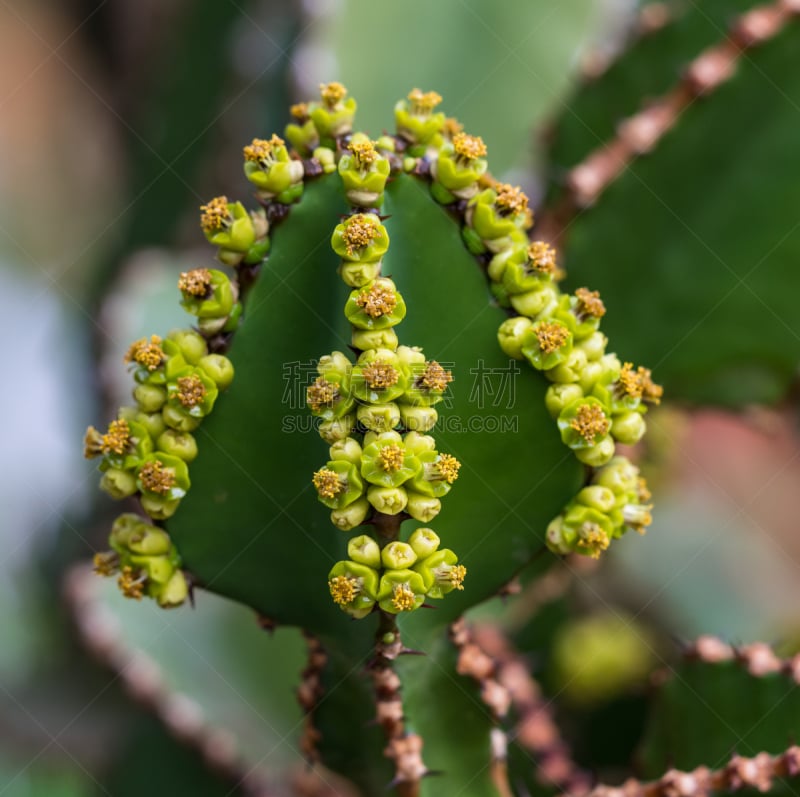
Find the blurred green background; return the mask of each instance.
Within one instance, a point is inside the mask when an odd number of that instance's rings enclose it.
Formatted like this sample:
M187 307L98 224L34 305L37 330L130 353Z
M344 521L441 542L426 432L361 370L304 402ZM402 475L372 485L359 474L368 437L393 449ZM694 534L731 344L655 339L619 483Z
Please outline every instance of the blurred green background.
M175 274L208 253L196 227L196 207L213 194L241 192L240 146L252 137L282 130L288 103L313 95L320 80L340 79L360 101L359 123L374 136L391 124L392 103L415 85L442 93L447 111L487 141L496 175L524 186L538 206L572 162L556 144L548 166L544 130L558 116L580 128L593 112L575 91L582 64L610 56L630 31L636 4L622 0L515 0L501 4L466 0L370 4L357 0L241 0L60 2L0 0L0 309L14 343L3 358L8 376L0 398L3 422L0 552L0 796L257 793L303 768L297 745L303 719L292 694L303 659L303 640L291 629L262 633L247 610L201 593L196 611L186 607L166 615L149 606L129 605L110 587L73 568L102 546L113 507L97 495L95 467L80 458L83 429L125 398L126 380L119 360L130 339L185 322L174 296ZM798 629L798 548L793 509L800 462L794 410L787 403L755 409L748 403L738 414L669 404L653 418L647 461L656 488L657 519L648 537L618 546L600 571L577 573L571 599L584 608L606 606L664 634L689 637L705 630L737 640L791 640ZM683 55L687 34L659 46L682 55L664 73L671 83L685 59L719 32L726 15L711 4L702 31ZM610 262L597 269L605 294L632 289ZM658 93L668 86L613 83L602 88L613 97ZM576 267L593 261L591 228L576 232ZM656 335L665 359L686 331L665 326ZM735 351L723 386L761 378L737 364ZM758 323L758 302L736 305L736 324ZM796 319L781 328L796 363ZM753 389L753 395L784 398L782 388ZM777 286L790 267L784 258L771 276ZM687 208L687 225L704 224L698 208ZM618 225L605 221L606 236L621 239ZM703 190L713 191L715 173L702 174ZM617 332L613 344L624 356L626 340ZM638 244L645 254L653 244L644 237ZM620 102L619 115L636 110Z

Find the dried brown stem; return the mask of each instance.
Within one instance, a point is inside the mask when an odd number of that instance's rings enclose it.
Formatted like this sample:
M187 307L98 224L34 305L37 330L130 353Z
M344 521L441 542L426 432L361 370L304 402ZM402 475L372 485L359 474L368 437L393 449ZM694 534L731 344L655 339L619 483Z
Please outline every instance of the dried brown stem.
M313 635L304 630L303 635L307 643L308 657L307 664L301 675L301 682L297 692L298 701L304 713L304 724L300 742L300 749L309 763L314 764L318 763L320 758L316 745L322 736L315 726L313 713L324 693L322 682L322 674L327 661L327 655L320 641Z
M683 655L687 658L713 664L725 662L736 662L745 668L749 674L755 677L763 677L779 673L788 677L796 684L800 684L800 654L785 658L779 657L767 643L756 642L741 646L734 646L714 636L705 635L698 638L683 650Z
M675 125L684 111L700 97L708 95L732 77L736 70L737 63L747 50L764 43L778 34L791 19L800 13L799 0L776 0L770 4L757 7L738 17L733 23L725 40L705 50L689 64L678 85L617 125L617 136L600 146L569 171L566 180L566 191L555 207L541 214L537 228L542 239L558 243L574 217L583 209L594 204L608 187L627 170L629 164L639 156L652 151L660 141Z
M718 792L732 792L747 788L754 788L764 793L771 789L776 778L794 777L800 774L800 747L792 746L780 755L773 755L763 752L751 758L733 755L725 766L715 771L703 766L688 772L672 769L655 781L645 782L629 779L620 786L598 785L590 791L587 797L701 797Z

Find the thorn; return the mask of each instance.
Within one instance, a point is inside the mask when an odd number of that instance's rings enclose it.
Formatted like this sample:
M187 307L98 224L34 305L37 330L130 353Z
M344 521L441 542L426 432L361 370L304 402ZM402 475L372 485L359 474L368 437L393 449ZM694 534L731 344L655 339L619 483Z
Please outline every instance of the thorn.
M381 222L383 222L388 219L392 218L392 214L382 215L378 214L378 217Z
M257 616L257 622L260 628L272 634L273 634L277 627L277 623L275 621L268 617L259 613Z
M432 609L437 611L439 607L432 604L424 603L421 606L421 608Z
M426 652L413 649L405 647L403 647L400 651L398 655L409 655L422 656L426 656L427 654Z

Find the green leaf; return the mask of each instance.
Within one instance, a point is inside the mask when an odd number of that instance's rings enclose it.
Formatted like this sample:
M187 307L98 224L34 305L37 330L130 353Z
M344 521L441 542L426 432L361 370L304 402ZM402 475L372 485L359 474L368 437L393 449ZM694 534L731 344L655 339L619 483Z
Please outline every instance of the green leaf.
M737 75L708 97L692 103L651 155L638 160L609 188L590 212L580 214L570 226L565 244L565 263L572 286L587 284L602 291L609 310L603 329L618 344L620 356L651 366L672 398L737 406L749 402L774 402L786 392L800 358L800 327L795 298L800 239L797 209L800 204L800 154L796 134L800 101L800 72L792 67L800 38L800 27L795 20L772 41L739 59Z

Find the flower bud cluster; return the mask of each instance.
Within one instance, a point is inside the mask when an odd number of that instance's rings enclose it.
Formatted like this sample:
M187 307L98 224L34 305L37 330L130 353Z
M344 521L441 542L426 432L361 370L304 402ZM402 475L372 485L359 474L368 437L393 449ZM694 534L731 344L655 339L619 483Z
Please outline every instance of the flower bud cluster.
M439 550L439 538L429 529L418 529L407 543L396 539L400 521L410 518L427 524L441 510L441 499L456 481L460 464L453 456L437 451L435 439L427 434L439 419L434 405L442 400L453 375L434 360L428 360L420 348L400 345L395 328L406 316L406 304L392 279L381 276L383 260L389 249L389 234L378 213L391 166L378 143L356 132L341 152L337 168L353 212L334 228L330 243L340 260L339 274L351 290L343 311L352 328L353 360L338 350L320 358L317 378L307 390L307 403L311 412L320 419L319 433L330 446L328 462L314 473L312 480L320 501L331 509L331 522L346 532L371 523L383 539L383 549L373 537L362 534L349 542L348 560L337 563L328 575L332 599L353 617L363 617L375 608L391 613L411 611L422 605L425 597L440 598L453 589L460 589L466 571L450 549Z
M182 604L188 596L189 588L186 578L180 567L180 558L167 533L162 529L147 523L136 514L126 513L117 518L113 525L109 540L111 550L94 556L95 572L103 576L118 575L117 584L125 597L138 600L145 595L154 599L164 608L174 607Z
M229 202L226 196L217 196L201 207L200 226L208 242L218 248L218 259L227 266L256 265L261 263L269 252L270 244L268 235L269 225L265 211L261 209L249 213L240 202ZM247 177L257 185L258 175L265 175L263 171L255 167ZM246 159L244 164L252 163Z
M643 535L652 521L650 500L651 496L644 478L640 476L639 469L625 457L617 456L604 466L594 471L591 480L549 525L546 534L546 543L553 552L560 554L577 553L597 558L609 547L611 540L620 538L626 531L631 529Z
M85 437L85 454L87 458L100 457L101 487L116 500L138 494L144 511L154 520L162 520L171 516L190 487L188 464L198 455L197 442L192 434L212 410L220 391L228 387L233 377L233 366L226 356L209 353L205 339L195 331L178 329L163 340L157 336L133 342L124 359L131 365L136 386L133 392L136 405L123 407L104 435L90 425Z

